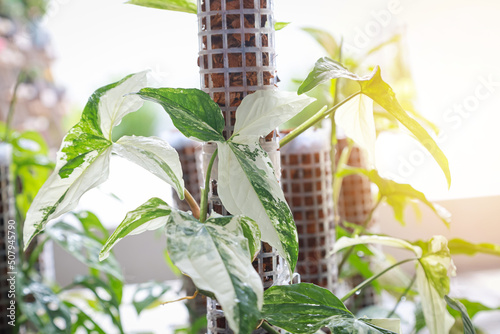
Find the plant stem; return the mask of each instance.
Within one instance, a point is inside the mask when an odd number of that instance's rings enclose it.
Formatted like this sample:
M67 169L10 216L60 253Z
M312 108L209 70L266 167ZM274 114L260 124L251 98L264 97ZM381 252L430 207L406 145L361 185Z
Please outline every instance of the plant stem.
M218 149L216 149L213 154L210 160L205 177L205 185L204 190L203 188L201 192L200 211L201 209L199 220L200 218L200 222L204 223L206 220L207 213L208 209L208 200L209 186L211 177L211 173L215 159L217 156Z
M412 258L404 260L403 260L392 265L385 269L379 273L369 278L361 283L353 289L347 293L344 297L341 298L341 301L344 302L357 292L357 291L362 289L373 281L392 269L398 266L411 261L420 260L417 258Z
M329 109L325 110L325 108L321 109L320 111L303 123L298 127L292 131L280 141L280 147L284 146L292 140L304 132L309 128L314 125L321 120L328 116L344 104L354 97L361 93L360 91L353 94L341 102Z
M8 142L10 129L13 116L15 110L15 106L17 101L17 93L20 83L23 81L24 77L24 72L25 71L21 70L18 75L16 83L14 87L13 94L12 98L10 102L6 121L6 125L4 138L4 142Z
M268 333L273 334L281 334L273 328L268 322L264 321L261 325L261 327L265 329Z
M192 212L192 214L195 218L199 219L200 217L200 208L192 195L187 189L184 189L184 191L185 199L189 206Z
M382 197L377 200L377 201L375 205L373 206L364 222L359 226L363 229L360 233L356 233L355 236L362 234L371 220L375 211L378 207L382 201ZM345 253L338 267L338 271L340 274L343 267L352 253L354 249L355 246L351 246Z
M413 285L416 279L416 275L414 275L410 283L406 288L404 292L402 293L394 307L391 311L387 316L386 318L389 318L394 314L403 298L405 297Z

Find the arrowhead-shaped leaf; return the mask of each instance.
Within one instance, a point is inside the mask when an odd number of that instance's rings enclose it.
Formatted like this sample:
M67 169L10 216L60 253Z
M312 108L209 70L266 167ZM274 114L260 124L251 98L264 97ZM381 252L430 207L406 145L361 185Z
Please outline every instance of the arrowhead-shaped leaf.
M439 205L428 201L425 195L408 184L401 184L389 179L382 178L376 170L366 170L364 169L347 166L338 172L336 177L343 177L355 174L359 174L367 176L379 189L379 197L384 198L393 209L395 217L401 224L405 225L404 215L403 215L406 205L410 203L411 200L418 200L427 205L430 209L434 211L439 218L448 226L449 226L451 219L450 213L445 209Z
M193 14L197 14L197 6L195 1L191 0L131 0L126 3L147 7L175 11L184 12Z
M173 211L166 225L167 249L174 264L182 271L192 279L194 283L199 289L213 293L222 307L230 327L236 334L251 333L255 328L260 317L260 311L263 301L263 288L261 280L251 263L251 255L248 248L248 243L241 228L235 233L220 225L228 224L226 217L211 217L203 224L188 214L177 211ZM218 222L221 218L224 222Z
M308 283L301 283L292 285L280 286L274 286L266 290L263 310L262 314L270 323L293 333L313 334L324 327L328 327L335 333L362 333L383 334L394 333L366 322L364 319L356 319L353 314L349 311L339 299L328 290Z
M81 196L86 192L104 182L108 175L109 160L111 153L111 130L126 114L134 111L142 105L142 101L136 96L125 95L143 88L147 83L147 72L142 72L125 77L119 81L96 90L89 99L82 114L80 122L73 127L65 137L57 156L56 166L53 173L39 191L27 213L24 230L25 247L27 247L36 234L43 230L48 221L56 218L76 207Z
M218 167L218 173L219 195L223 204L227 210L233 214L248 216L257 223L262 235L262 240L275 247L280 255L285 258L293 273L298 257L298 237L292 214L279 184L276 178L272 164L266 152L257 144L248 145L229 142L227 143L218 143L219 160Z
M301 94L310 90L326 80L341 78L349 79L358 82L360 88L360 92L373 100L393 116L411 132L416 138L431 154L439 165L446 177L449 187L451 183L451 176L447 158L427 131L403 109L396 98L395 94L390 86L382 80L380 69L377 67L372 74L364 77L360 77L355 74L350 72L339 63L327 57L323 57L317 61L313 70L308 76L299 88L298 93Z
M107 258L111 250L120 240L129 235L136 235L149 230L154 230L164 226L166 223L171 212L171 208L162 200L158 198L152 198L136 209L128 213L124 219L106 242L100 253L99 258L101 261Z
M117 142L113 144L113 152L137 164L169 184L174 188L181 200L184 199L184 184L181 165L178 154L175 149L171 147L168 143L161 139L156 137L123 136Z
M272 90L262 90L246 96L236 111L236 121L234 129L233 141L238 142L238 136L246 137L248 136L257 138L267 135L276 128L296 115L315 100L305 95L297 95L296 93Z
M137 94L143 98L160 104L170 116L175 127L188 138L193 137L205 142L212 141L224 141L222 134L225 123L222 113L218 105L211 99L209 95L198 89L146 88L142 90Z

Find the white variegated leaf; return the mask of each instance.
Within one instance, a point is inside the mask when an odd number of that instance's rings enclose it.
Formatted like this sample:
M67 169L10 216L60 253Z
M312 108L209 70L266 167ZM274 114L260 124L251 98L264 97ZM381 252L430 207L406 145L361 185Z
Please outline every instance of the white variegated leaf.
M397 318L382 318L380 319L369 319L365 320L366 322L376 326L393 332L397 334L402 334L401 324L401 320Z
M100 125L103 135L106 139L111 140L112 130L115 126L119 124L124 116L141 108L144 102L144 100L137 95L129 93L135 93L148 86L148 78L150 75L150 71L144 71L129 76L117 86L110 89L104 94L101 97L98 106L100 121Z
M166 223L171 212L171 208L162 200L158 198L152 198L136 209L128 213L124 219L113 233L107 240L100 253L99 258L101 261L107 258L111 250L120 240L129 235L135 235L140 234L146 231L155 230L164 226Z
M367 151L369 163L373 164L375 155L376 130L373 113L373 100L369 97L363 94L358 94L335 111L335 121L337 125L343 129L347 137L351 138L359 146Z
M230 143L218 143L218 186L219 196L226 209L233 214L246 216L254 220L258 225L261 232L262 240L275 247L280 255L286 259L290 266L291 271L293 271L298 257L298 237L292 214L287 204L280 186L275 176L272 164L266 152L257 143L251 146L229 142Z
M404 240L390 237L373 235L370 236L358 236L354 238L343 237L336 241L334 246L333 253L335 253L345 248L361 244L378 244L393 247L407 249L415 253L416 257L420 258L422 255L422 250L419 246L415 246Z
M450 330L454 323L454 318L448 313L445 300L438 292L430 281L428 276L422 266L418 265L416 272L416 283L419 294L427 328L431 334L438 334L449 333Z
M257 138L261 136L265 136L275 129L280 125L293 117L316 99L303 95L298 95L293 92L288 92L273 90L262 90L246 96L236 111L236 121L234 129L234 137L236 142L238 136L253 136Z
M260 312L263 302L263 288L261 280L251 263L247 240L243 234L242 228L232 232L224 227L227 222L227 217L212 217L203 224L188 214L173 210L166 225L167 249L173 262L178 268L192 279L194 283L200 290L213 293L223 309L226 318L233 332L242 334L251 333L260 318ZM217 222L220 218L223 222Z
M184 199L184 183L181 165L178 154L175 149L171 147L168 143L161 139L156 137L122 136L117 142L113 144L113 152L126 159L142 167L169 184L175 189L180 199Z
M108 148L101 152L97 151L92 151L86 154L82 163L77 167L72 170L71 174L63 178L59 173L60 169L56 169L44 184L39 191L27 213L24 231L25 248L27 247L34 236L42 230L49 220L56 218L70 211L76 207L81 196L86 192L102 183L107 179L109 171L109 161L111 153L111 148Z

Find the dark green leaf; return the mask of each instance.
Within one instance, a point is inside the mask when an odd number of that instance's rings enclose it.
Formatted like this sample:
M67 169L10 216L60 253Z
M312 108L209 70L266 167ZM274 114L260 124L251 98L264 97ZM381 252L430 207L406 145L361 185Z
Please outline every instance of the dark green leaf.
M133 295L132 302L135 308L138 315L145 309L151 306L155 303L158 303L160 299L171 287L165 283L149 282L138 285Z
M224 141L222 134L225 123L222 113L218 105L211 99L209 95L198 89L184 89L162 88L157 89L151 88L144 88L138 94L143 98L160 104L170 116L175 127L187 137L193 137L203 141Z
M463 323L464 329L464 334L476 334L475 328L474 327L465 307L459 300L451 298L445 294L444 298L448 305L450 307L455 310L460 312Z
M197 12L197 6L195 1L189 0L131 0L126 3L147 7L182 12L196 14Z
M54 241L78 260L90 267L109 274L121 279L123 278L119 264L113 256L104 261L99 261L98 255L102 245L100 242L86 235L86 234L72 226L62 222L59 222L46 228L46 234L50 239Z

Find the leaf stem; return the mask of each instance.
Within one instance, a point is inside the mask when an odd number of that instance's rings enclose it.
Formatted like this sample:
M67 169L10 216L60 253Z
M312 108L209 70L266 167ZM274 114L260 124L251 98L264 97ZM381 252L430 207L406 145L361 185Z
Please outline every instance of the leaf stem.
M375 275L369 278L361 283L350 291L343 297L341 299L342 302L344 302L357 292L357 291L362 289L381 276L392 269L398 266L411 261L420 260L417 258L409 258L411 259L406 259L398 262L392 265Z
M9 136L13 115L15 110L15 106L17 101L17 92L20 84L24 79L24 72L25 71L21 70L18 75L16 83L14 87L12 98L10 102L6 121L6 125L4 138L4 142L8 142Z
M268 333L273 334L281 334L273 328L267 321L264 321L261 325L261 327L267 331Z
M192 212L192 214L195 218L199 219L200 217L200 208L198 204L195 200L191 193L186 189L184 189L184 191L185 199L189 206Z
M346 99L329 109L323 108L320 111L303 123L298 127L292 131L280 141L280 147L284 146L292 140L304 132L309 128L314 125L321 120L327 117L337 109L354 97L361 93L361 91L359 91L346 98Z
M386 317L386 318L390 318L396 311L403 298L407 295L414 283L416 279L416 275L414 275L410 283L406 288L399 298L397 302L391 311Z
M211 173L215 159L217 156L218 149L216 149L213 154L208 165L207 170L205 177L205 186L203 190L202 188L201 195L200 208L201 210L199 220L200 218L200 222L204 223L206 220L207 213L208 209L208 200L209 186L211 177Z

